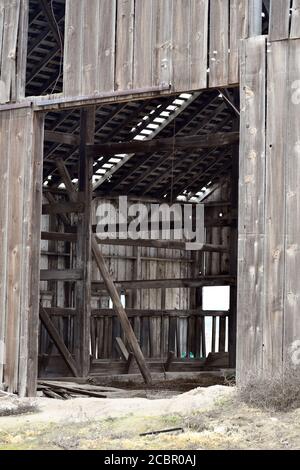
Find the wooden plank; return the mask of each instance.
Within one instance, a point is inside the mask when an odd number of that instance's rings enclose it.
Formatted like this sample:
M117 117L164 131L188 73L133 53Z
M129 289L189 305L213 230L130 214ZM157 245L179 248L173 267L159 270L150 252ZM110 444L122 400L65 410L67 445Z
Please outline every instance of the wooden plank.
M12 0L4 2L4 23L3 28L2 51L0 86L0 103L6 103L10 101L11 97L12 81L16 79L16 53L18 32L20 5L20 1L15 0Z
M173 249L185 251L215 252L220 253L225 253L229 251L228 246L219 245L195 243L189 244L185 242L173 240L153 240L141 239L135 240L127 239L129 240L119 239L105 239L97 238L97 242L102 245L123 246L146 247L152 248L167 249Z
M249 0L249 37L261 36L262 32L262 14L263 0Z
M71 353L67 349L56 328L49 316L45 310L41 305L40 307L40 316L41 320L47 331L63 358L68 368L75 377L78 377L78 373L76 364Z
M207 67L208 45L208 12L209 2L206 0L191 0L191 18L190 41L190 90L204 89L207 88Z
M24 246L23 245L23 235L22 224L24 200L24 172L25 158L23 158L26 147L26 134L28 129L25 110L19 110L10 114L9 137L7 155L13 155L9 167L8 187L13 188L17 180L19 183L18 188L14 194L10 194L8 213L9 232L8 243L7 272L7 278L6 305L7 311L6 334L6 363L4 369L4 379L6 384L8 384L8 391L13 393L18 391L19 356L20 340L21 305L20 302L22 286L22 258Z
M191 58L191 53L190 49L191 43L191 37L190 33L191 23L191 4L190 0L173 0L173 60L172 58L173 66L173 86L176 91L185 91L190 88Z
M90 108L81 110L80 121L80 139L81 139L79 156L78 201L84 202L84 212L78 216L77 227L77 232L78 236L76 248L76 268L82 271L82 277L80 282L77 282L75 290L75 303L78 314L76 318L76 341L78 341L76 348L78 360L80 364L80 371L83 376L88 376L90 365L90 340L91 294L91 271L92 265L91 242L91 224L92 186L93 160L86 153L86 144L90 144L94 142L95 130L95 107ZM64 180L65 184L69 191L69 196L71 200L73 196L72 187L67 183L71 178L66 174Z
M237 379L240 384L246 380L250 373L258 373L262 370L263 362L263 321L265 304L264 303L264 280L265 206L265 168L266 164L265 149L265 116L266 51L265 37L254 37L242 42L241 65L241 128L240 161L239 221L238 287L237 326ZM258 201L254 205L253 201Z
M98 54L95 58L97 61L97 74L98 78L97 83L97 92L101 93L106 92L114 91L115 85L115 44L116 36L115 38L116 18L116 0L102 0L99 3L99 30L97 39L98 41ZM90 34L90 40L94 42L95 38Z
M28 19L29 11L29 0L20 0L20 13L18 33L17 61L16 76L16 98L18 101L25 98L26 76L27 55L28 39L28 33L29 23Z
M98 39L100 32L99 26L100 18L100 4L102 3L97 0L88 0L88 2L83 0L83 17L81 20L83 23L82 52L82 95L92 94L95 93L98 88L98 84L99 78L98 74L99 70L98 65L99 43Z
M84 16L84 9L87 8L87 0L66 0L65 29L64 63L64 96L71 97L82 96L82 72L83 56L84 52L83 47L83 23L82 19Z
M235 84L239 83L239 60L240 44L240 40L247 38L248 34L248 0L230 0L230 43L229 66L229 75L228 84Z
M229 43L228 35L229 29L229 4L228 0L210 0L210 40L209 63L209 87L227 86L228 82L228 76L229 54L228 55Z
M118 0L117 3L116 49L116 64L115 87L116 90L128 90L133 88L133 62L134 58L133 54L134 42L134 30L135 8L135 0Z
M23 227L23 245L22 264L23 270L20 294L21 315L20 326L19 367L19 396L36 396L38 365L38 341L39 319L39 292L36 288L39 283L40 261L40 238L42 191L42 172L44 115L36 115L28 110L26 133L26 141L24 147L25 154L24 177L24 199L22 223Z
M286 202L285 187L286 144L288 140L287 127L288 105L287 97L288 73L288 42L273 42L269 47L267 77L267 126L266 157L266 169L265 218L266 222L265 231L265 270L264 270L266 282L264 296L265 294L266 307L264 311L263 325L263 341L264 345L263 362L264 369L275 373L282 361L282 348L284 312L285 270L285 206ZM281 112L274 112L279 108Z
M128 361L129 357L129 353L124 343L120 337L117 337L116 339L116 343L119 351L121 355L125 361Z
M152 86L166 86L168 87L172 85L172 30L173 8L173 0L152 0L153 15L156 19L153 26L153 59L152 82Z
M80 142L80 140L78 136L73 134L69 134L64 132L50 131L45 131L45 140L48 141L57 143L62 144L64 144L72 146L78 146Z
M264 202L265 180L265 104L262 97L265 96L266 59L265 46L266 38L260 37L255 37L248 40L242 41L241 58L241 88L243 92L241 95L241 118L240 141L240 179L239 212L239 233L242 234L264 234ZM254 199L257 203L253 204Z
M216 276L203 276L198 278L186 279L181 278L165 279L145 279L141 280L121 281L116 281L115 284L119 289L158 289L167 288L171 289L182 288L187 287L185 288L219 285L230 285L235 283L235 279L233 277L225 275L220 275ZM105 286L103 282L93 281L93 285L95 289L103 290Z
M153 58L152 54L153 50L153 8L152 1L146 0L140 0L136 2L135 9L135 19L134 54L134 83L133 88L138 89L147 86L152 86L152 64Z
M269 40L272 41L280 40L289 38L289 30L290 8L290 0L271 0L270 4L269 23Z
M42 232L41 235L41 239L44 240L72 242L76 242L77 240L77 234L75 233L54 232Z
M206 136L191 135L187 137L165 138L140 141L132 141L124 142L88 145L88 153L94 156L117 155L124 153L144 153L167 150L178 149L190 149L195 148L200 149L221 147L230 145L239 142L239 132L231 132L219 133L204 135Z
M286 115L286 124L288 132L285 151L286 159L286 246L285 287L284 342L283 357L284 361L296 360L295 366L298 359L300 331L299 313L299 277L298 277L300 258L300 239L298 225L300 205L299 197L300 179L299 150L300 133L299 110L300 101L299 86L300 67L299 62L299 54L300 40L289 41L288 88L286 100L288 104L288 111Z
M6 304L7 280L8 245L8 240L9 236L8 229L9 187L9 165L10 159L4 157L8 155L9 145L9 133L10 113L0 113L0 144L2 151L2 158L0 158L0 173L1 171L0 188L1 195L0 202L0 284L0 332L1 354L5 355L6 323L7 319ZM4 379L3 375L4 369L4 360L0 362L0 383L3 383Z
M300 0L293 0L292 9L291 28L290 34L290 38L293 39L300 38Z
M59 281L57 280L66 281L75 281L82 280L83 276L83 274L82 269L56 270L50 270L42 269L40 272L40 280L43 281L48 281L52 280Z

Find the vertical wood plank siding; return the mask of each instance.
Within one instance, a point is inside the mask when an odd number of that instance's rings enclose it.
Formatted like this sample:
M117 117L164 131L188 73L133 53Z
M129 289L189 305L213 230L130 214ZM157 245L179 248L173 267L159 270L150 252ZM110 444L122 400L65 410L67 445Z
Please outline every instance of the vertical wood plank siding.
M0 287L1 301L0 324L1 337L5 345L5 364L0 367L0 382L4 381L10 392L17 392L23 396L29 391L34 392L37 373L38 280L39 276L39 225L41 210L41 184L43 128L43 121L39 116L35 116L30 108L0 112L0 129L2 154L1 161L1 168L4 176L1 180L1 202L0 211L1 229L0 252L1 261L0 266Z
M266 164L265 147L265 91L266 69L266 39L262 37L255 37L243 42L241 53L241 119L240 138L239 227L238 278L237 335L237 372L238 380L242 381L246 379L248 372L262 369L263 326L262 322L264 309L264 229L265 207L265 168Z
M25 61L27 46L21 41L25 38L27 43L26 24L25 18L28 12L28 0L0 0L0 104L6 103L10 101L24 96L25 85L24 80ZM18 36L23 47L19 47L17 54ZM19 31L23 35L19 37Z
M240 381L246 380L248 372L268 374L280 371L286 361L290 361L297 350L297 345L300 338L299 293L298 273L299 267L299 189L300 185L299 150L300 128L299 108L300 104L299 91L300 62L298 55L300 40L289 40L273 41L264 45L264 38L259 37L244 41L241 59L241 119L240 190L239 257L238 302L238 377ZM261 66L267 57L267 66Z

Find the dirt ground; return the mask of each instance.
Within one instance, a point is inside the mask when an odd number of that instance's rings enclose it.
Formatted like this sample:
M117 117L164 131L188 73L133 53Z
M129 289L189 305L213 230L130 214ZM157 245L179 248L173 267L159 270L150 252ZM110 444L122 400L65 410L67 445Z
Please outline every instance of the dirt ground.
M135 449L164 450L181 449L191 450L198 449L300 449L300 409L286 413L274 413L250 408L238 401L235 388L218 385L214 385L206 388L201 387L182 394L175 393L162 398L157 394L156 398L105 399L87 398L80 398L66 401L38 398L35 403L38 408L33 413L16 416L0 417L0 449L104 449L108 450L120 449L131 450ZM140 437L141 433L157 431L171 428L182 428L182 431L154 436ZM29 402L22 400L22 406Z

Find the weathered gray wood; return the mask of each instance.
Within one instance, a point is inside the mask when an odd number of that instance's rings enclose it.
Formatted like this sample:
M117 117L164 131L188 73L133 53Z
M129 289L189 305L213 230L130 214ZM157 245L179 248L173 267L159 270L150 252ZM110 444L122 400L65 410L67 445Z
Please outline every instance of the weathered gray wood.
M116 39L115 34L116 12L116 0L102 0L99 2L99 26L98 37L89 36L90 41L98 40L98 56L94 59L98 61L97 72L98 75L97 80L97 92L106 92L114 90L115 76L115 41ZM85 8L89 8L89 0L88 1Z
M230 0L230 43L229 66L229 73L228 84L235 84L239 83L239 62L240 44L240 40L247 38L248 34L248 0Z
M288 82L287 78L288 64L288 42L273 42L269 47L267 77L267 127L266 158L265 227L265 252L264 261L265 289L263 293L265 297L266 306L263 312L263 369L274 372L278 370L282 362L283 338L285 275L285 207L286 203L285 190L285 173L286 157L285 152L288 134L287 133L287 118L288 112L287 90ZM281 112L274 112L278 108Z
M248 0L249 4L249 37L261 36L262 32L262 6L263 0Z
M173 0L173 85L175 90L185 90L190 88L190 75L187 75L187 70L190 74L191 68L191 52L190 54L191 40L190 32L191 24L191 2L188 0Z
M6 103L10 101L13 81L14 81L14 89L16 86L16 61L17 43L19 20L20 4L19 0L4 1L4 20L3 27L2 50L0 82L0 103Z
M286 244L285 277L285 304L284 327L284 342L283 357L284 361L293 361L298 367L299 353L300 323L299 312L299 302L300 294L299 290L300 240L300 234L298 225L300 205L299 199L300 195L300 175L299 152L300 130L300 115L299 110L300 104L299 81L300 73L299 54L300 40L289 41L289 59L288 70L289 78L287 82L287 93L286 100L288 107L288 111L286 115L287 138L285 150L286 162Z
M242 42L241 61L241 116L240 161L239 220L238 284L237 327L237 377L239 382L247 380L248 375L261 372L263 364L263 321L265 304L264 303L264 270L265 216L265 168L266 164L265 149L265 101L266 63L266 40L262 37L255 37Z
M115 90L125 90L133 88L133 63L134 57L133 53L134 43L134 30L135 8L135 0L117 0L117 13L116 60Z
M228 83L229 51L229 40L228 36L229 26L229 0L210 0L210 39L209 62L209 86L211 87L226 86Z
M300 0L293 0L292 9L291 28L290 34L290 38L297 39L295 38L300 38Z
M208 43L208 12L209 2L206 0L191 0L190 4L191 12L190 44L190 89L192 90L203 89L207 87L207 65Z
M96 156L113 155L117 155L123 153L135 153L152 152L165 150L169 150L175 147L177 149L196 148L200 149L221 147L230 145L239 141L239 132L228 132L222 133L210 134L203 136L192 135L188 137L164 138L140 141L132 141L126 142L90 145L87 146L89 154Z
M66 0L65 29L64 67L64 95L73 97L82 95L82 68L84 51L83 50L83 27L82 20L84 16L84 8L86 5L86 0Z
M135 28L134 51L134 83L133 87L137 89L145 86L146 84L151 85L152 83L152 63L153 59L152 55L153 45L153 26L155 19L153 16L153 2L148 0L139 0L135 5Z
M269 37L270 41L282 40L283 39L288 39L289 35L289 29L290 7L290 0L271 0L270 4L269 29Z
M76 349L81 375L88 376L90 365L91 309L91 273L92 263L91 240L92 231L91 226L92 183L93 161L86 153L86 144L91 144L94 142L95 130L95 107L81 110L80 122L81 126L80 131L80 137L81 139L79 157L79 165L78 200L84 203L84 212L78 216L77 228L76 265L77 269L82 271L82 280L76 284L75 293L75 299L77 312L76 323L77 330L76 335L77 344ZM70 186L70 176L66 173L64 180L65 184L69 191L70 199L74 196Z
M213 276L202 276L197 279L175 279L177 278L169 279L146 279L140 280L122 281L118 281L114 283L118 288L133 289L139 288L140 289L152 289L169 288L171 289L187 287L197 287L219 285L227 285L234 284L234 278L226 275L217 275ZM94 287L101 290L104 286L103 282L97 282L93 282Z
M153 26L153 41L154 45L153 50L153 59L152 82L152 86L172 86L172 71L173 73L172 60L173 55L172 46L172 31L173 9L173 0L167 0L163 1L157 0L152 0L153 16L155 19Z
M240 234L253 233L264 234L264 203L265 181L265 104L262 97L265 95L265 73L266 67L265 38L261 37L256 37L242 42L241 57L241 87L242 91L241 98L241 117L240 140L240 175L239 230ZM252 203L256 200L256 204Z

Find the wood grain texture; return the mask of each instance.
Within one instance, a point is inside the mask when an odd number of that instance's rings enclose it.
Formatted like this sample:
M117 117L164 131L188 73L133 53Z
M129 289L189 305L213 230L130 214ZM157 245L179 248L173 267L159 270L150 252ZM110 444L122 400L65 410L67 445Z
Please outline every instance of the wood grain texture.
M291 27L290 36L293 39L300 38L300 0L293 0L292 9Z
M265 91L266 69L266 40L262 37L256 37L242 42L241 57L241 112L239 210L239 233L237 315L237 377L240 382L247 380L249 374L262 371L263 361L263 325L265 293L264 285L265 203L265 167L266 163L265 148Z
M271 0L270 5L269 31L269 37L270 41L280 40L284 39L288 39L289 35L289 29L290 7L290 0Z
M209 87L227 86L228 82L229 58L229 0L210 0L210 39L209 62Z
M230 43L229 66L229 73L228 84L235 84L239 83L239 63L240 41L248 37L248 0L230 0Z
M288 71L289 75L287 83L288 88L286 98L288 106L288 110L286 124L288 130L286 148L286 261L285 274L286 278L285 297L284 336L284 361L288 359L290 360L297 349L295 341L299 341L300 337L299 300L300 299L299 278L298 274L299 270L300 254L300 241L298 224L300 205L299 195L300 181L299 149L300 133L299 111L300 101L300 84L299 79L300 73L299 54L300 40L289 41L289 62Z
M263 365L266 370L275 372L282 362L282 347L284 312L285 268L285 207L286 203L285 192L285 175L287 132L287 82L288 60L288 43L284 41L272 43L269 47L267 57L268 61L267 78L267 118L266 165L265 218L265 288L264 292L266 305L263 321L264 350L263 357ZM281 112L275 112L278 108Z
M27 392L34 396L37 371L37 313L38 291L37 286L39 278L39 222L41 214L41 189L42 130L43 120L34 116L33 111L28 108L1 112L1 142L5 158L1 158L4 174L4 180L7 184L7 192L4 196L0 209L0 217L4 224L1 233L1 255L0 279L2 308L1 317L1 334L5 336L5 347L6 359L2 379L11 392L17 392L23 397Z

